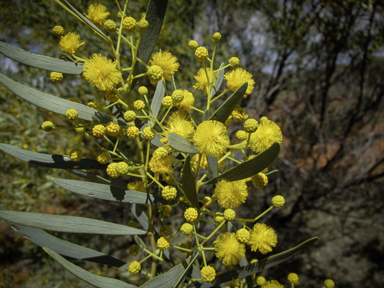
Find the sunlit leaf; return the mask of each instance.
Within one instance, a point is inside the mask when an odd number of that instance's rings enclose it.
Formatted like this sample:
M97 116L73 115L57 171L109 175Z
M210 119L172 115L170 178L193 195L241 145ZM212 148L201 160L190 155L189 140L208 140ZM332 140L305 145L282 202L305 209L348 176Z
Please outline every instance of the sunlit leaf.
M210 155L209 156L208 154L207 159L209 170L212 175L212 177L217 177L218 175L218 165L217 158Z
M19 62L23 64L51 71L63 73L68 74L81 74L83 70L83 67L71 62L66 61L46 56L28 52L18 47L0 41L0 53L9 58Z
M161 108L163 98L165 94L164 83L163 85L162 81L159 81L157 84L155 93L151 103L151 110L156 118Z
M113 287L120 288L133 288L138 286L131 285L119 280L114 279L101 276L94 274L83 269L70 262L61 256L56 252L50 248L44 247L43 249L53 258L59 263L67 270L84 281L96 287L105 288L109 288Z
M219 90L221 86L223 79L224 73L224 69L223 69L219 71L215 82L211 93L211 97L213 97ZM222 68L225 64L223 63L221 63L220 68Z
M54 231L76 233L104 234L109 235L142 235L146 233L146 231L122 225L104 221L81 217L57 215L38 213L7 211L0 211L0 217L6 220L17 224L21 224L26 226L31 227Z
M274 143L271 147L259 154L253 158L230 169L219 176L211 179L204 184L212 184L225 179L229 181L235 181L247 178L252 176L262 171L269 166L275 161L279 154L280 150L280 143Z
M248 86L248 82L246 82L240 86L219 108L211 115L210 120L215 120L224 123L228 118L237 105L243 97L246 91Z
M179 152L187 153L192 154L198 154L199 152L196 146L195 146L186 139L183 137L175 133L172 133L168 134L168 145L172 148Z
M107 123L114 120L114 118L104 113L98 111L87 106L60 98L54 96L37 90L26 86L15 81L4 75L0 73L0 83L18 96L27 101L37 106L47 110L58 114L65 115L66 111L70 109L76 109L78 113L78 118L83 120L99 122L103 123Z

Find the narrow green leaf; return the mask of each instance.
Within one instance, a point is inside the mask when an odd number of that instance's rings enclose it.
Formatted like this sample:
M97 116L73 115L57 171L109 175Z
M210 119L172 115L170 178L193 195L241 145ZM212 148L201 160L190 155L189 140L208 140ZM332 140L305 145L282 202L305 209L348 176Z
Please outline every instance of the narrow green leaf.
M246 82L240 86L219 108L211 115L210 120L215 120L224 123L228 118L237 105L243 97L246 91L248 86L248 82Z
M137 57L141 59L144 63L148 62L151 56L161 29L167 6L169 0L150 0L147 10L146 15L146 19L149 23L149 27L147 31L144 32L138 48L138 52ZM136 63L134 71L134 76L146 72L146 67L140 63ZM137 83L138 79L134 79L132 85L133 86Z
M11 211L0 211L0 217L6 220L17 224L21 224L26 226L31 227L54 231L76 233L102 234L113 235L142 235L146 233L146 231L122 225L104 221L81 217L57 215L38 213L21 212Z
M206 288L236 279L241 279L256 273L262 272L260 271L267 269L282 263L299 254L312 245L318 240L318 237L313 237L303 242L297 246L278 254L268 257L257 262L228 272L223 273L216 278L213 283L204 283L200 288Z
M165 92L164 85L162 81L159 81L157 84L156 89L151 105L151 110L156 118L160 110L162 104L162 100L165 94Z
M175 283L174 287L179 287L179 286L184 279L186 275L189 271L196 259L199 256L200 252L201 251L197 251L196 255L193 258L189 263L182 275L180 277L176 284Z
M203 121L209 120L209 119L211 115L209 110L205 110L203 117Z
M89 182L99 183L104 184L110 184L110 182L103 178L99 178L100 175L98 174L99 170L98 170L94 172L94 170L91 170L92 172L86 170L74 169L66 169L66 171L80 177L85 179ZM117 179L115 178L110 178L113 179Z
M197 196L195 183L190 164L190 155L188 155L186 159L184 164L182 178L182 182L183 188L185 195L191 203L193 207L199 208L199 204Z
M128 190L108 185L101 184L89 182L72 180L62 179L52 179L54 183L65 189L73 192L78 194L88 196L92 198L96 198L111 201L116 201L130 203L143 204L166 205L172 205L172 202L166 200L162 197L137 191L132 190Z
M272 146L255 157L230 169L219 176L211 179L204 184L212 184L225 179L229 181L235 181L247 178L252 176L260 172L271 165L275 161L279 154L280 150L280 144L275 142Z
M218 165L217 158L210 155L209 156L208 154L207 159L209 170L212 175L212 177L217 177L218 175Z
M139 287L143 288L168 288L175 287L183 273L188 266L187 262L183 260L183 262L174 267L165 273L160 275L145 283L145 284Z
M134 216L142 226L144 230L148 230L149 228L149 224L147 215L146 215L139 204L132 203L131 206L131 211Z
M99 122L103 123L107 123L111 121L116 121L113 117L84 105L59 98L54 96L37 90L26 86L19 83L0 73L0 83L18 96L27 101L37 106L52 112L59 114L64 115L68 109L76 109L78 113L78 118L83 120Z
M7 222L12 228L15 231L26 239L41 247L47 247L53 250L62 255L70 257L107 265L112 266L119 267L123 269L127 269L128 265L124 262L111 256L102 253L58 238L40 229L25 226L20 224L16 224L12 222ZM1 205L0 206L0 210L4 210L7 211L7 208Z
M195 146L188 141L188 140L181 136L175 133L172 133L168 134L168 145L179 152L187 153L192 154L198 154L199 152L196 146Z
M211 97L213 97L219 90L221 86L223 79L224 73L224 69L219 71L215 82L211 93ZM222 68L225 64L223 63L225 62L221 63L220 68Z
M83 22L98 34L104 38L105 38L105 40L109 38L108 36L95 25L89 20L81 13L77 10L66 0L60 0L64 2L66 7L76 14L79 18L81 18Z
M72 263L67 260L61 256L53 250L47 247L43 247L44 250L67 270L84 281L96 287L105 288L109 288L113 287L120 288L133 288L138 286L131 285L126 283L122 281L97 275L87 271Z
M71 161L68 156L60 155L52 155L33 152L27 150L21 149L12 145L0 143L0 150L8 154L25 162L43 167L65 169L101 169L105 170L107 165L101 164L94 160L88 159L82 159L81 161L75 162Z
M10 44L0 41L0 53L9 58L19 62L23 64L51 71L63 73L68 74L81 74L83 70L83 67L71 62L46 56L28 52L20 48Z

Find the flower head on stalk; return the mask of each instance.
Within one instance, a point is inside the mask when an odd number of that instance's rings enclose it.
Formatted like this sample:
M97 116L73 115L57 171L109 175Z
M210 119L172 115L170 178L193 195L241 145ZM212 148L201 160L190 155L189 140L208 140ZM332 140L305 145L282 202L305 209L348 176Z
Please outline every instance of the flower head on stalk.
M233 181L223 180L218 182L214 190L214 197L221 206L225 208L237 208L246 201L248 194L248 188L245 180Z
M193 104L194 106L195 100L195 99L192 93L186 90L183 90L183 93L184 97L182 101L175 104L175 106L182 110L187 111L185 112L190 112L192 109Z
M227 81L227 88L234 92L235 91L244 83L247 82L248 86L244 96L245 97L249 94L254 90L255 81L252 78L252 74L241 68L236 69L229 72L225 73L224 77Z
M175 133L183 137L189 141L192 141L192 138L195 132L194 126L192 122L191 121L191 115L186 112L182 110L178 110L170 116L170 117L167 124L164 128L165 128L165 130L162 134L163 138L160 141L165 144L163 145L168 148L168 135L171 133Z
M153 58L149 61L152 65L156 65L161 67L163 71L163 76L166 80L170 81L172 75L177 71L180 64L178 62L176 56L173 55L169 52L157 52L151 57Z
M277 124L270 120L266 117L261 117L259 126L257 130L251 135L250 142L250 148L256 153L262 152L269 148L274 142L282 143L282 133L280 128Z
M100 54L93 54L90 59L86 60L84 64L83 75L85 79L89 82L91 86L95 86L101 91L105 91L112 90L119 82L121 78L122 74L117 68L117 61L112 62L112 60L108 59Z
M79 35L75 33L70 32L63 37L62 37L59 43L60 46L62 51L69 54L74 54L80 46L84 44L84 42L81 42L80 44L80 37Z
M111 13L107 12L107 8L104 5L97 3L93 4L91 4L88 9L88 15L84 13L84 14L87 18L88 19L99 28L101 27L101 26L106 20L110 14Z
M227 129L224 124L218 121L213 120L209 120L201 123L197 127L193 140L199 151L205 155L211 155L217 157L225 153L227 148L230 143Z
M197 83L192 86L197 90L201 90L204 91L204 95L207 95L207 91L206 89L208 84L209 84L207 76L210 77L211 73L211 72L210 68L200 68L200 69L194 77L196 79ZM216 80L218 72L214 72L213 75L213 79L209 82L214 83Z
M277 236L275 232L272 228L268 226L264 223L256 223L254 227L251 231L251 238L248 244L249 245L251 246L251 250L255 252L259 250L262 254L266 254L272 251L272 247L275 247L277 243Z
M238 242L236 238L236 233L226 233L218 236L214 242L213 241L213 246L215 250L216 254L215 254L218 259L225 265L237 265L242 258L245 257L245 251L246 253L245 245Z

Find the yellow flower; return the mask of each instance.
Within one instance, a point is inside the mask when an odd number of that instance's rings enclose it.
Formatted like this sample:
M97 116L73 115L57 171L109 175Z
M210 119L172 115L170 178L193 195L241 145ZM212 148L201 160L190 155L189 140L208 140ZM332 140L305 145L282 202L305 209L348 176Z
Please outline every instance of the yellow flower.
M101 91L105 91L112 90L119 82L121 78L122 74L117 68L117 62L115 61L113 62L100 54L93 54L91 58L85 61L84 65L83 74L84 78L89 82L91 86L95 86Z
M208 283L213 282L216 276L216 272L214 268L210 266L206 266L202 268L200 272L203 281Z
M164 178L167 174L173 174L174 170L173 168L174 158L172 155L164 156L154 153L153 152L153 156L148 165L149 165L150 169L154 174L155 178L157 179L159 178L159 174L162 174Z
M218 259L225 265L237 265L242 258L245 257L245 251L246 253L245 245L240 243L237 241L235 233L228 233L219 235L213 243L214 248L216 253L215 254Z
M175 104L175 106L184 111L188 112L192 110L192 106L194 105L195 99L192 93L186 90L183 90L183 93L184 97L182 101Z
M275 232L272 228L268 226L264 223L256 223L254 227L251 231L251 239L248 244L249 245L251 246L251 250L255 252L258 250L263 254L266 254L272 251L272 247L275 247L277 243L277 236Z
M168 148L168 134L173 133L175 133L183 137L189 141L192 141L192 138L195 131L194 126L190 119L192 117L188 113L182 110L178 110L170 116L170 117L167 124L164 128L165 128L165 132L162 133L163 138L160 141L165 144L163 145Z
M88 15L84 14L90 21L98 27L100 28L101 26L106 20L110 14L111 13L107 12L107 8L103 5L98 3L94 4L91 4L88 9Z
M270 280L272 281L267 281L260 287L263 288L283 288L285 287L276 280Z
M299 278L297 274L295 273L289 273L287 278L290 283L294 283L294 285L299 285Z
M240 86L246 82L248 82L248 86L244 96L245 97L253 91L254 89L255 82L252 78L252 74L241 68L236 69L226 73L224 77L227 81L227 87L232 91L236 91Z
M282 143L282 133L280 128L277 124L270 120L266 117L261 117L258 129L251 135L250 142L250 148L256 153L262 152L269 148L274 142Z
M84 44L84 42L80 43L80 36L77 34L70 32L63 37L62 37L59 43L61 50L69 54L74 54L80 46Z
M170 81L171 77L171 73L172 74L177 71L180 64L178 62L176 56L173 55L169 52L157 52L152 56L152 60L150 60L151 65L156 65L161 67L163 71L163 76L166 80Z
M194 136L193 138L194 142L198 149L200 153L207 155L211 155L217 157L226 152L226 150L230 143L227 129L223 123L213 120L205 121L198 125Z
M196 79L197 83L192 86L197 90L201 90L204 91L204 95L207 95L207 86L209 83L207 76L207 74L209 78L211 74L211 72L210 68L200 68L200 69L194 77ZM213 83L216 81L217 75L219 73L215 72L213 74L213 79L209 82ZM207 73L205 71L206 69Z
M226 208L236 208L246 201L248 194L248 188L246 184L245 180L234 181L232 182L227 180L223 180L218 182L214 190L214 198L216 198L219 204Z

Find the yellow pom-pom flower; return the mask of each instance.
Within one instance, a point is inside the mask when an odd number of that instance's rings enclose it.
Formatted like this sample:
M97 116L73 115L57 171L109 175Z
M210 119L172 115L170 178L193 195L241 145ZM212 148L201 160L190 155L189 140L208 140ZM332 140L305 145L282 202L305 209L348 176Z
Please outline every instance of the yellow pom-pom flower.
M335 284L333 280L331 279L326 279L324 282L324 286L327 288L334 288L335 286Z
M43 122L41 126L42 128L45 132L49 132L53 130L55 127L55 125L50 121L47 121Z
M116 22L115 22L112 20L106 20L104 23L104 27L107 32L111 34L116 32L117 26Z
M104 125L100 124L96 125L95 125L92 130L92 134L96 137L100 137L104 136L106 129L106 127Z
M141 20L137 22L137 27L140 32L144 32L148 29L149 25L149 23L145 18L146 14L144 13L142 14L142 18Z
M207 155L211 155L217 157L226 152L226 150L230 143L227 129L223 123L213 120L205 121L198 125L195 133L193 137L193 140L198 149L200 153Z
M83 153L81 149L77 148L71 150L69 155L71 160L75 162L77 162L81 160L83 156Z
M256 174L251 177L253 185L257 188L260 189L264 188L268 183L268 178L264 173L260 172L261 173Z
M216 42L220 41L221 37L221 34L218 32L217 32L213 34L213 40Z
M58 72L51 72L50 76L50 80L55 83L60 83L63 79L63 74Z
M233 120L238 121L244 121L246 116L246 115L245 111L241 108L236 108L232 111L231 115L233 119Z
M101 153L97 155L97 156L96 160L101 164L107 164L110 160L111 159L109 153L105 151Z
M240 63L239 58L235 57L232 57L229 59L229 63L231 67L235 67L239 66Z
M165 156L167 157L160 156L153 154L153 156L150 161L148 165L149 165L150 169L154 174L155 178L158 179L160 174L164 175L162 176L164 177L169 174L173 174L174 170L173 168L173 164L175 160L173 156L171 155Z
M129 171L129 165L125 162L122 161L122 162L117 163L117 165L115 167L116 172L120 175L126 175Z
M170 108L173 104L173 100L171 96L165 96L162 100L162 105L165 106L163 107L167 109Z
M232 209L226 209L224 212L224 219L228 221L231 221L235 219L236 215L235 211Z
M242 258L245 257L245 251L246 253L245 245L240 243L237 241L235 233L226 233L218 236L214 242L213 241L213 246L215 250L215 254L218 259L225 265L237 265Z
M131 262L128 268L129 273L133 274L134 275L138 274L140 272L141 268L141 264L137 261L132 261L134 262Z
M168 134L173 133L175 133L183 137L189 141L191 142L195 131L193 123L191 121L191 115L186 112L182 110L178 110L169 117L167 125L163 128L165 128L165 130L162 134L162 138L160 141L165 144L163 145L168 148Z
M70 109L66 111L66 118L69 120L73 121L77 119L78 117L78 112L74 109Z
M169 153L168 152L166 148L164 147L160 147L156 149L153 153L153 155L160 158L165 157L167 157Z
M135 126L132 126L128 127L128 128L126 132L128 137L132 139L134 139L138 137L139 135L139 129Z
M221 180L217 184L214 190L214 197L220 205L226 208L238 208L241 204L245 202L248 196L248 188L244 180L235 181Z
M152 84L154 85L163 78L163 74L164 74L163 70L160 66L156 65L153 65L148 68L147 75L148 76L151 83Z
M189 208L184 212L184 216L187 222L194 222L198 217L198 213L196 209L194 208Z
M287 278L289 282L294 284L295 285L299 285L299 278L297 274L295 273L289 273Z
M104 5L97 3L93 4L91 4L88 9L88 15L84 13L85 16L94 24L98 27L101 28L101 26L106 20L110 14L111 13L107 12L107 8Z
M136 118L136 113L134 111L130 110L129 110L125 112L123 116L124 118L127 122L131 122L135 120Z
M155 138L156 134L155 130L151 127L148 127L144 128L142 132L143 132L142 134L143 138L147 140L151 140Z
M244 130L240 130L236 132L236 137L238 141L243 141L247 139L247 135L245 131Z
M171 233L172 231L170 226L168 225L162 225L160 228L160 232L159 230L160 235L164 237L168 237Z
M164 199L169 201L175 199L177 195L177 191L175 187L171 186L165 186L163 190L162 191L162 196Z
M199 46L198 42L194 40L191 40L188 42L188 46L191 50L195 51Z
M254 119L247 119L244 123L244 131L247 133L253 133L257 130L258 126L258 122Z
M205 47L202 46L198 47L195 51L195 55L196 59L200 62L203 62L207 60L208 56L208 51Z
M175 106L182 110L187 111L185 112L190 112L192 109L193 104L194 106L195 100L195 99L192 93L186 90L183 90L183 93L184 97L182 101L175 104Z
M53 32L55 36L60 37L64 36L65 32L64 28L61 26L56 26L53 28Z
M181 102L184 98L184 94L183 90L179 89L178 89L173 92L171 97L172 97L173 102L176 103Z
M108 101L113 103L119 100L120 96L119 91L117 89L113 89L111 90L107 90L105 93L105 99Z
M236 69L229 72L225 73L224 77L227 81L227 88L234 92L235 91L243 84L246 82L248 83L248 86L244 96L245 97L251 93L254 89L255 82L252 78L252 74L241 68Z
M185 223L180 227L180 231L185 235L190 235L193 231L193 226L189 223Z
M167 217L169 217L171 213L172 209L171 206L167 205L160 205L162 206L158 206L158 210L160 214L160 216Z
M200 272L201 273L201 277L203 281L208 283L213 282L216 276L216 272L214 268L211 266L206 266L202 268Z
M106 91L111 90L120 82L122 74L117 68L117 60L113 61L105 57L100 54L93 54L90 59L89 59L84 62L83 75L85 79L89 82L91 86L97 87L98 90L102 91Z
M262 286L262 288L283 288L285 287L276 280L272 280L270 281L266 281Z
M143 96L148 95L148 90L145 86L141 86L140 88L139 86L138 92L140 96Z
M266 281L265 277L261 276L257 277L256 281L257 285L261 286L265 284L266 282Z
M270 147L274 142L281 143L282 141L282 133L280 128L277 124L270 120L266 117L262 117L260 120L259 126L255 133L252 134L250 140L250 147L255 153L259 153L264 151Z
M213 76L211 80L212 81L208 81L209 77L211 77L211 69L209 68L200 68L196 75L193 77L196 79L197 83L192 86L197 90L202 90L204 93L204 95L207 95L207 87L209 83L214 83L216 80L218 72L214 72L212 76Z
M285 201L284 197L280 195L277 195L273 197L271 201L273 206L276 208L280 208L284 206L285 202Z
M120 174L116 171L116 167L117 163L110 163L107 167L106 172L108 175L109 176L113 178L116 178L120 176Z
M249 242L250 238L250 234L248 230L244 228L239 229L236 233L236 238L240 243L247 244Z
M122 23L122 25L123 29L127 32L133 32L135 30L136 26L136 20L132 17L128 16L130 17L125 17Z
M81 42L80 44L80 37L79 35L75 33L69 32L63 37L61 39L59 43L60 46L62 51L69 54L74 54L80 46L84 44L84 42Z
M157 242L157 245L160 250L165 250L169 248L170 246L170 242L167 238L163 237L160 237Z
M106 130L109 135L113 136L117 136L119 134L120 130L120 125L119 127L118 123L112 121L110 122L106 125Z
M178 69L180 64L178 62L177 57L173 55L169 52L156 52L152 57L150 61L151 65L156 65L160 67L163 71L163 76L166 80L170 81L171 77Z
M272 251L272 247L275 247L277 243L277 236L275 232L272 228L268 226L264 223L256 223L254 226L253 230L251 230L251 238L248 244L249 245L251 246L251 250L255 252L259 250L262 254L266 254Z
M135 110L140 111L144 109L145 108L145 104L142 100L138 100L136 101L135 101L133 106Z

